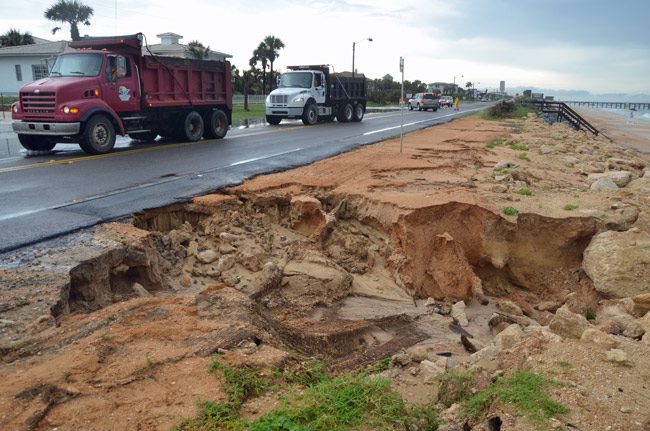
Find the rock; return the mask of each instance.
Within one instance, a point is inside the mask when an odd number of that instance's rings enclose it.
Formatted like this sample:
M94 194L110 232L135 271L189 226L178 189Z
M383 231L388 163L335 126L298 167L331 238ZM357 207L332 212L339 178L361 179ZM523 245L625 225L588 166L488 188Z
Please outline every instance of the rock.
M502 170L511 168L515 166L514 163L506 161L500 161L494 166L494 170Z
M199 252L196 256L199 261L204 264L209 264L215 261L219 258L219 256L217 252L211 249L210 249Z
M645 293L634 296L632 299L634 303L634 307L633 310L634 314L638 316L642 316L646 314L646 313L650 311L650 293Z
M216 266L216 270L222 273L225 271L227 271L233 267L235 263L235 257L229 254L227 255L221 256L218 261Z
M590 190L597 191L601 191L616 190L619 188L618 187L611 179L607 178L600 178L592 183L590 186Z
M508 187L506 185L500 184L494 184L490 189L492 192L497 193L505 193L508 191Z
M635 321L631 321L627 326L623 332L624 336L635 339L641 339L643 335L644 335L646 331L640 324Z
M445 372L446 370L445 368L434 362L428 360L424 360L419 364L420 375L424 382L428 384L435 383L437 377Z
M608 171L603 173L589 174L587 178L587 183L591 185L597 181L604 179L610 179L616 186L621 188L626 186L633 178L633 174L628 171Z
M12 326L16 324L16 322L12 320L6 319L0 319L0 328L3 328Z
M228 242L232 242L236 240L237 238L237 236L231 233L227 232L222 232L218 235L221 240Z
M546 311L555 312L560 306L559 302L553 301L543 301L538 304L534 307L539 311Z
M646 196L650 196L650 177L646 171L645 177L637 179L632 181L627 185L626 190L632 191L639 194Z
M219 247L219 253L223 255L231 254L235 252L236 250L237 249L233 246L229 244L221 244Z
M574 156L564 156L562 160L565 166L570 168L575 166L579 161L579 159Z
M497 334L495 338L495 342L496 348L500 351L506 350L511 348L521 340L523 336L523 332L521 328L518 324L511 324L506 328L498 334Z
M650 292L650 232L621 232L607 231L593 237L583 256L582 268L592 281L596 290L607 297L619 298L632 297Z
M469 324L467 317L465 313L466 306L463 301L459 301L453 305L451 311L451 316L457 324L463 327L468 326Z
M601 307L597 317L598 322L613 322L614 326L613 330L605 331L616 334L621 334L634 319L634 318L625 311L625 306L622 304L612 304Z
M498 175L494 176L494 181L499 182L507 180L509 178L511 178L507 175ZM507 191L507 186L506 189Z
M628 406L621 406L620 411L622 413L627 414L632 412L632 408Z
M650 346L650 332L646 332L642 338L641 341L647 345Z
M571 338L575 338L579 339L582 335L585 329L589 328L589 324L584 316L571 312L568 307L565 305L558 309L549 326L552 331L561 336Z
M192 286L191 285L191 280L189 276L186 275L182 277L180 281L181 286L186 287Z
M421 362L424 360L428 359L428 353L427 349L421 346L416 346L409 350L412 362Z
M582 337L581 335L580 340L582 341L591 343L611 349L618 346L619 342L613 337L606 333L594 328L588 328L583 331Z
M622 350L618 349L612 349L606 352L606 357L607 361L620 364L624 364L628 363L628 356L626 352Z
M550 145L542 145L539 150L539 153L543 155L549 154L554 152L554 147Z
M498 348L494 345L489 345L471 355L470 356L470 362L474 364L478 363L480 361L484 361L493 362L499 352Z
M512 315L523 316L524 314L522 310L518 305L511 301L505 299L501 299L496 303L497 308L507 313Z
M411 356L406 352L402 351L397 353L392 356L392 362L394 366L404 367L408 366L411 362Z
M141 297L145 297L152 296L150 292L146 290L146 288L139 283L135 282L137 283L133 283L132 288L135 293L139 296Z

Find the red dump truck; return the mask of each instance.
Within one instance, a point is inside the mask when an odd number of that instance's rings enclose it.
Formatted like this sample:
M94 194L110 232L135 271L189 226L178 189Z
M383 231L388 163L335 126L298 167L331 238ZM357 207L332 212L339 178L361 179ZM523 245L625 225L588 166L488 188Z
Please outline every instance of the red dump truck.
M12 105L12 126L24 148L31 150L49 151L58 143L78 143L85 152L92 154L107 153L113 149L117 134L139 140L152 141L159 135L189 141L196 141L202 138L224 138L232 121L232 98L231 67L227 61L196 60L143 54L142 34L125 36L105 37L86 37L68 44L73 49L58 56L48 77L23 86L20 90L18 101Z

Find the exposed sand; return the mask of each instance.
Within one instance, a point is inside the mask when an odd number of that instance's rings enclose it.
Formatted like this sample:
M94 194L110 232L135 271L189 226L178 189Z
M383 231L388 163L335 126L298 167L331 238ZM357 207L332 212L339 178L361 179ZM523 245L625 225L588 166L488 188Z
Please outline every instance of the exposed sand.
M618 144L622 146L635 149L642 153L645 159L650 158L650 121L644 119L638 118L638 113L634 112L635 117L626 116L619 114L598 109L580 108L574 108L578 113L591 123L605 135L610 138Z

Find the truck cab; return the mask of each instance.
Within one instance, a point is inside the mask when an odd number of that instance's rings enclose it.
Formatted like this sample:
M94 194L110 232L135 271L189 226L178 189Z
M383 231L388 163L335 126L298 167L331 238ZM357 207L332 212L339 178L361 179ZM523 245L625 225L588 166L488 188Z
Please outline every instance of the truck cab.
M271 125L278 125L282 119L287 118L301 119L305 125L313 125L319 120L331 121L336 117L340 122L355 121L361 121L365 112L366 101L365 94L365 77L352 78L337 74L329 73L329 66L290 66L288 71L280 75L277 88L270 93L266 100L266 119Z

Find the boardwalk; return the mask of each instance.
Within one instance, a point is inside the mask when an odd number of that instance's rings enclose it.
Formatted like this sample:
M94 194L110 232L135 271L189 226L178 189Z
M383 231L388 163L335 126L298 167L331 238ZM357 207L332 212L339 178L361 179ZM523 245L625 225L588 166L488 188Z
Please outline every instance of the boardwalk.
M631 110L650 110L650 102L598 102L576 101L565 101L566 104L569 105L581 107L604 108L630 109Z

